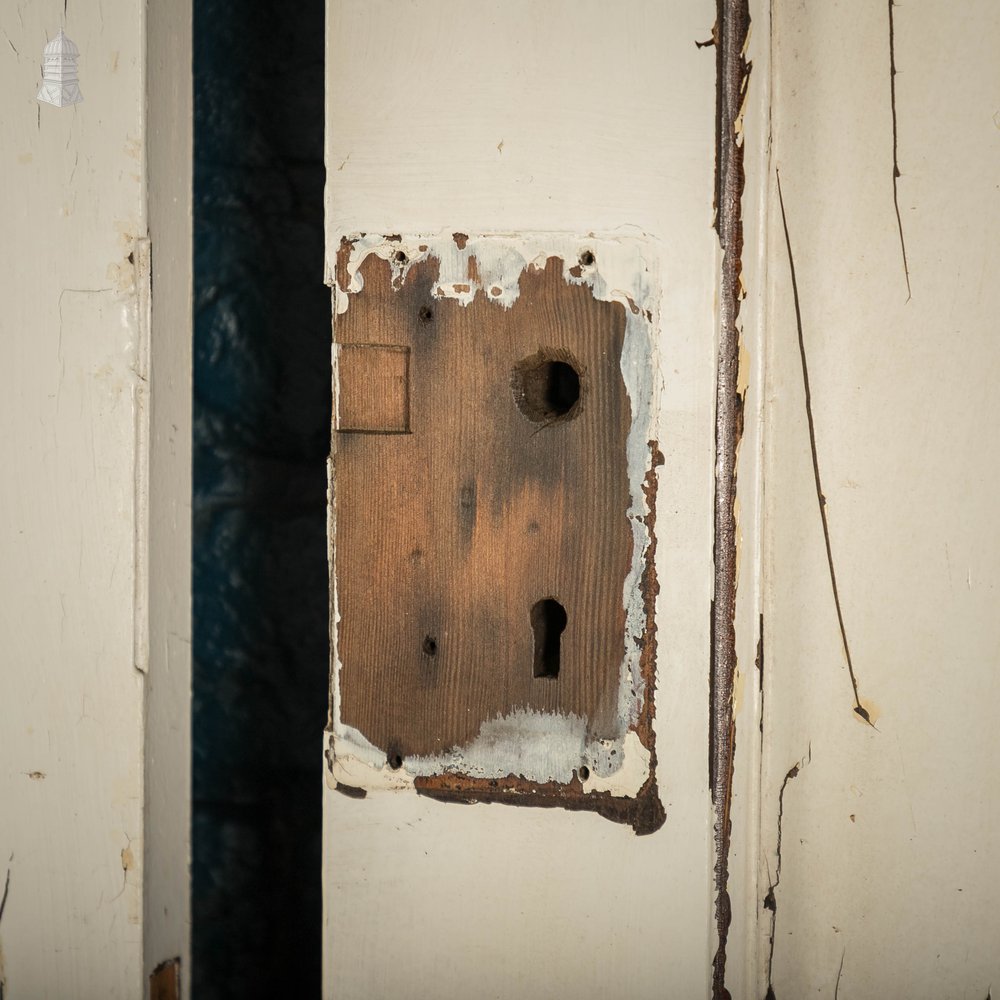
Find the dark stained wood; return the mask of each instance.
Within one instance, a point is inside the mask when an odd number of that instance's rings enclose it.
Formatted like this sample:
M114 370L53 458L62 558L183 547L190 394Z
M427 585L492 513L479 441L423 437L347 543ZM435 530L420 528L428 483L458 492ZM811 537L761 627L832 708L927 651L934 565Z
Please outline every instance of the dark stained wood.
M409 348L409 435L337 434L335 448L336 585L338 594L341 718L391 757L442 752L474 740L483 722L521 708L583 716L593 737L622 736L616 714L620 669L625 654L623 588L632 553L625 443L632 415L619 366L626 322L622 305L594 300L589 288L564 282L561 260L522 274L520 297L509 311L480 293L470 305L431 295L438 264L432 260L414 263L400 289L392 289L389 263L371 255L362 265L363 287L336 322L336 339L343 345L380 344ZM568 618L561 638L558 676L536 676L532 608L546 598L560 602ZM579 377L579 400L572 405L572 376L565 372L548 392L529 373L548 360L569 366Z

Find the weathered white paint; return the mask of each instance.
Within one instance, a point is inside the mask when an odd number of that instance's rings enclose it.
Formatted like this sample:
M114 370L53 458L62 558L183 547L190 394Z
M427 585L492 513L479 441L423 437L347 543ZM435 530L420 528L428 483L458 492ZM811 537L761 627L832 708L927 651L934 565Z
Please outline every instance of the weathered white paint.
M900 224L895 216L888 4L783 5L754 0L749 55L754 67L740 128L746 145L741 382L748 395L739 461L736 735L727 984L735 997L787 996L982 998L1000 977L995 942L998 881L995 702L997 523L992 510L1000 448L987 422L1000 364L991 281L999 263L997 171L1000 11L993 3L901 5L893 8ZM706 60L690 43L708 36L715 5L596 4L335 4L330 12L328 233L415 231L600 231L631 223L664 243L661 418L667 465L660 475L658 750L669 815L664 829L643 841L590 815L431 804L407 794L350 800L327 794L325 990L338 997L482 995L485 983L495 996L704 996L715 942L709 927L712 876L704 766L707 753L707 609L710 550L713 244L709 228L714 52ZM790 275L776 185L778 169L794 252L823 490L843 610L862 700L876 727L858 717L837 623L813 471ZM778 802L783 791L781 881L777 877ZM904 272L899 226L905 238L911 297Z
M998 158L1000 151L1000 7L990 0L962 3L900 3L894 8L899 206L913 296L909 299L893 200L888 4L847 0L836 4L774 4L771 172L756 175L767 197L767 326L764 751L760 899L775 876L778 794L792 764L812 756L785 789L773 978L776 997L833 996L839 976L839 998L983 998L1000 984L996 897L1000 891L1000 731L994 721L998 690L1000 531L996 511L1000 442L991 417L1000 373L996 281L1000 260ZM862 700L872 713L875 729L857 717L835 611L813 475L789 268L774 172L778 169L797 275L821 474L843 614ZM770 912L761 910L763 961L754 996L764 995Z
M408 792L354 799L326 790L324 992L337 998L414 997L643 997L708 995L712 951L710 810L707 783L708 628L711 588L716 241L712 229L715 55L693 44L711 34L714 3L674 5L638 0L611 10L600 0L464 4L453 0L422 0L408 5L350 0L328 5L327 231L330 260L345 233L615 233L628 226L660 243L656 277L662 285L657 343L664 383L656 412L666 464L659 471L657 538L659 648L656 706L658 781L668 816L664 828L645 838L592 814L501 806L458 806L429 801Z
M143 995L143 861L157 867L159 854L144 843L143 741L145 712L158 711L146 697L146 617L160 622L163 588L187 589L185 534L159 524L146 531L149 325L146 160L145 7L121 0L91 6L41 0L0 6L0 87L3 238L0 242L0 469L0 508L5 516L0 551L0 881L9 886L0 926L0 979L9 998L136 997ZM85 101L66 108L38 102L41 51L62 25L78 46ZM167 411L184 412L189 394L183 368L165 361L159 377L172 379L172 403L152 412L152 469L171 466L156 444ZM157 671L163 660L163 629L155 625L148 669ZM169 335L188 347L189 314L181 310ZM172 463L179 470L189 449L182 419ZM187 495L181 475L153 503ZM162 577L146 595L146 542L152 571ZM187 803L158 788L183 818ZM178 547L169 564L157 557L172 543ZM179 639L187 634L182 614L173 616ZM167 102L160 102L153 119L164 122ZM185 245L178 272L188 269L189 251ZM154 332L153 369L160 354Z
M521 277L528 268L544 269L550 258L561 260L566 284L587 286L596 300L620 303L625 313L625 335L620 365L632 415L626 446L631 503L627 513L633 536L631 564L623 585L625 624L618 690L617 727L609 739L588 739L586 718L520 709L484 722L478 737L466 746L449 748L446 754L407 757L398 771L386 765L386 748L373 746L362 733L340 720L340 672L336 626L332 630L331 723L328 743L331 780L370 789L409 787L414 777L452 772L479 778L503 778L511 775L542 783L571 781L583 765L594 775L583 783L585 792L604 790L620 796L636 796L648 777L652 753L633 735L647 693L640 663L640 648L648 625L640 583L651 545L644 488L650 461L649 442L667 432L655 418L658 387L664 376L655 348L660 335L659 320L658 248L649 240L632 236L576 237L555 234L523 236L461 236L449 233L432 237L355 236L344 269L347 288L334 287L335 313L343 314L364 284L359 270L369 255L390 262L393 288L401 287L411 267L424 260L435 260L439 272L430 294L469 304L480 294L495 308L510 309L519 298ZM334 528L331 523L332 619L339 625ZM333 351L333 406L339 416L338 350ZM331 458L331 488L335 489L335 456ZM584 254L591 254L592 263L581 265Z

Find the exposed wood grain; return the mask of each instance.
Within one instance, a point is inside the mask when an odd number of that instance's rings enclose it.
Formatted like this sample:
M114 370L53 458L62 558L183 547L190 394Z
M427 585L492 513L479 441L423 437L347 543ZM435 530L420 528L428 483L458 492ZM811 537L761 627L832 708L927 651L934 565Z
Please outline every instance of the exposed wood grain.
M475 739L483 722L519 708L584 716L594 737L621 736L616 710L624 641L623 587L632 552L625 446L631 415L620 366L625 324L623 306L595 300L587 287L565 283L560 260L522 274L520 298L509 311L479 295L470 305L431 296L438 265L433 260L416 263L399 289L392 289L388 263L370 256L362 266L363 289L336 323L340 344L383 343L410 347L410 435L340 435L336 443L336 543L342 720L393 757L445 751ZM579 372L580 400L561 417L553 410L529 419L519 408L532 391L523 380L523 363L537 364L539 352ZM558 676L536 677L531 607L552 597L566 609Z
M337 355L338 395L334 418L337 430L373 433L407 433L409 428L409 348L393 345L342 344L338 346Z
M180 959L176 958L160 963L150 975L150 1000L181 1000Z
M417 778L414 783L419 793L446 801L495 801L545 807L559 806L569 810L589 809L614 822L630 824L637 835L648 835L660 829L666 820L666 813L659 796L656 774L656 743L654 726L657 640L655 612L656 600L660 589L656 568L656 518L657 468L665 462L657 441L650 441L650 463L643 486L647 507L645 521L649 534L640 586L645 610L645 627L641 641L640 664L644 687L644 694L634 728L642 743L650 751L650 770L647 778L634 797L619 797L608 792L584 793L579 779L563 785L556 782L539 783L512 777L499 781L449 773Z

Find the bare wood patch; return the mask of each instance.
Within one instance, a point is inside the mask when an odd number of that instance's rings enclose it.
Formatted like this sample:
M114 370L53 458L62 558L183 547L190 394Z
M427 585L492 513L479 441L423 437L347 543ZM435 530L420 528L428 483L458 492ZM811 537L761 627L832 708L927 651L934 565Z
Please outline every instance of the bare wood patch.
M179 957L160 963L150 975L150 1000L180 1000L181 994L181 961Z
M521 296L513 310L502 310L480 296L467 307L451 298L432 300L436 264L427 260L413 265L402 287L393 292L388 262L370 256L363 266L364 290L337 324L342 362L356 344L401 343L410 354L410 434L404 437L339 435L336 457L336 518L342 718L373 743L402 758L459 748L476 737L485 722L523 709L586 717L595 734L616 737L616 709L624 636L623 587L632 547L625 451L630 409L619 366L625 326L622 306L595 300L587 288L565 284L558 261L523 276ZM546 599L564 608L562 635L550 637L554 662L544 675L536 675L532 610ZM421 310L431 308L433 319L421 321Z
M599 299L581 275L567 275L558 256L521 272L515 297L491 280L480 288L480 269L463 233L453 241L475 282L448 281L436 258L404 242L366 256L352 269L349 241L342 243L336 270L341 293L350 291L350 308L340 308L336 326L340 375L340 430L369 430L337 435L333 459L338 673L335 723L354 733L365 759L382 747L386 775L416 768L398 787L411 783L420 794L453 801L509 801L593 810L649 833L665 819L656 788L652 719L655 678L655 470L663 458L653 441L644 484L628 462L633 410L623 375L626 303ZM624 795L591 778L585 756L570 779L548 780L512 761L507 776L463 768L463 749L496 735L506 740L505 720L527 717L575 726L583 745L612 744L630 733L647 765ZM386 402L359 365L345 377L344 362L353 352L406 352L407 435L386 436L390 418L344 420L346 394L363 399L365 415ZM633 664L631 707L622 713L623 658ZM362 774L347 767L333 779L365 784ZM330 751L331 774L342 753ZM640 598L646 621L634 619Z

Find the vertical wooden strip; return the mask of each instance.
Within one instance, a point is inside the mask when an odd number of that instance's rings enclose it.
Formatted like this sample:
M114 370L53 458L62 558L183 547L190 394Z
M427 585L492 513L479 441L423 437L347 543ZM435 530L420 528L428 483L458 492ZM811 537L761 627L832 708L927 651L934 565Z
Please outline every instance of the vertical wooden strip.
M717 51L717 125L716 228L723 253L720 295L720 323L716 407L716 482L714 516L714 552L715 574L711 621L709 777L715 817L715 912L718 946L713 962L713 999L730 998L725 982L727 936L732 916L728 890L734 734L733 698L736 664L735 606L737 569L735 507L738 446L743 426L743 400L738 387L740 338L737 324L740 307L743 235L741 204L744 183L743 150L737 128L748 79L745 49L750 20L747 0L718 0L715 39Z

